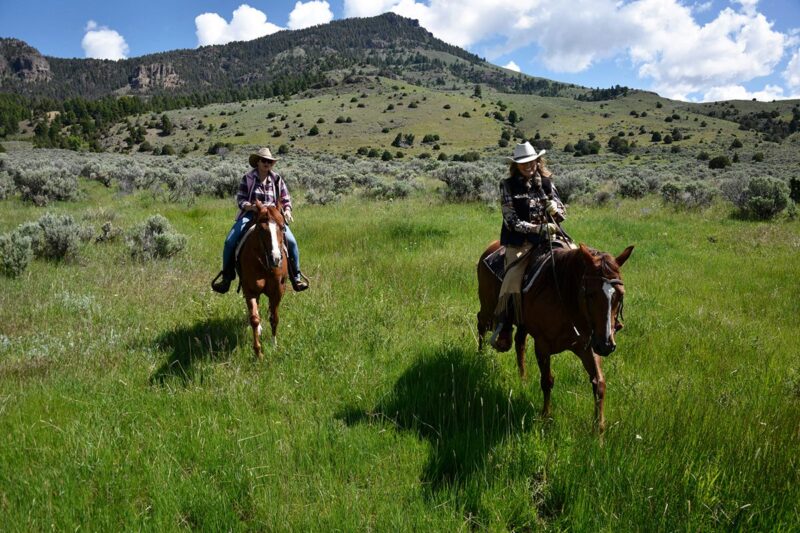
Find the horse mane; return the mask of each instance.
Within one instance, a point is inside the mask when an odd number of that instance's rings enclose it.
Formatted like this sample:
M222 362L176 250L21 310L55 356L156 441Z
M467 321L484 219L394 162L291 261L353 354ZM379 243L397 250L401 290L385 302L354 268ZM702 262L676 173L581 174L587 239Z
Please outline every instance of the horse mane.
M619 268L614 257L607 253L589 247L585 247L591 256L593 267L588 266L585 253L581 248L573 249L553 249L553 261L555 266L558 289L564 299L571 302L577 302L582 279L584 275L599 275L609 279L619 278ZM553 268L548 268L550 281L552 284Z

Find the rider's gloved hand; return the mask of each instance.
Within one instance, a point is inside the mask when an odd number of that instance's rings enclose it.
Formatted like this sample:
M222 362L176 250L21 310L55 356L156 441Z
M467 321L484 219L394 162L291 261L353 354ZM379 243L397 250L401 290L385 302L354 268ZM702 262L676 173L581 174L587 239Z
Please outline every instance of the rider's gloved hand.
M551 216L555 216L555 215L558 211L558 205L556 201L554 200L550 200L547 205L546 208L546 212Z
M293 223L293 219L292 212L291 210L287 210L285 211L284 212L284 218L286 223L289 224Z
M558 226L553 223L540 224L540 235L543 237L549 237L558 233Z

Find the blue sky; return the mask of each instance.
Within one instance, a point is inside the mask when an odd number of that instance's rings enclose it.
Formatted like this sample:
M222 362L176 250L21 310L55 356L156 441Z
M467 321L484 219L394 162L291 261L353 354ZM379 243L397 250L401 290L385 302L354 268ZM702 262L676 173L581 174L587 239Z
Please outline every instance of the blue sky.
M617 84L655 91L666 97L692 101L800 98L800 0L400 0L218 1L194 0L117 2L92 0L36 1L0 0L0 36L20 38L48 56L126 58L162 51L250 39L285 29L292 30L351 16L373 16L389 10L416 19L437 37L477 54L498 65L542 77L594 87L606 87Z

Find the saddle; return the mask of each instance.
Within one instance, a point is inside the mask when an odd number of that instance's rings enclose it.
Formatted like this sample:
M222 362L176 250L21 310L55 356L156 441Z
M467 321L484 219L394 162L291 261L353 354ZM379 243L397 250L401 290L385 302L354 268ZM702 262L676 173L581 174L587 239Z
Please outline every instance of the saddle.
M522 293L526 293L530 290L534 283L550 260L551 256L551 252L549 248L541 246L532 249L529 253L531 254L526 271L523 277L522 287L523 287ZM496 251L488 255L483 261L485 265L495 276L502 283L505 276L505 262L506 246L500 246ZM553 244L553 248L568 248L569 244L554 239Z

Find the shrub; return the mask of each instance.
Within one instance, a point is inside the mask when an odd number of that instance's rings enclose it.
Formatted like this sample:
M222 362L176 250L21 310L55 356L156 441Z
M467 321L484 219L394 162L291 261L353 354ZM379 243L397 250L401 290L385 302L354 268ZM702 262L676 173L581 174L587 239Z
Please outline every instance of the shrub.
M702 151L697 155L697 159L701 161L707 161L710 159L710 155L706 152L705 151Z
M289 153L289 149L288 145L285 144L281 144L278 149L277 153L280 155L284 155Z
M747 218L759 220L768 220L773 218L787 207L789 200L789 189L783 181L777 178L766 176L759 176L751 179L747 184L734 198L734 204L739 210L741 215Z
M575 150L573 154L575 156L581 156L594 154L598 154L600 149L600 144L598 141L590 139L591 140L580 139L574 147ZM592 137L591 133L589 137Z
M433 177L445 183L446 187L443 192L446 199L450 201L462 202L480 200L494 200L497 196L497 181L483 168L477 165L467 164L451 164L435 172Z
M731 144L730 147L730 149L734 149L741 148L743 147L743 143L737 138L735 138Z
M671 181L664 184L661 189L662 200L666 203L679 208L703 208L708 207L711 203L715 194L715 190L710 186L702 182L694 182L683 184Z
M709 161L709 169L720 169L731 166L731 160L726 156L717 156Z
M625 155L631 152L631 148L629 142L625 139L619 136L615 136L610 138L607 144L609 150L613 152L621 155Z
M557 188L560 199L565 203L573 201L580 196L591 192L592 186L592 182L586 178L582 171L567 171L557 177Z
M50 168L41 168L34 170L18 172L15 181L17 189L21 192L23 200L30 201L40 206L44 206L54 200L70 200L75 199L80 195L76 176L68 171Z
M622 197L631 198L642 198L648 191L648 186L642 178L638 176L628 176L620 181L619 186L619 193Z
M36 251L44 258L54 260L71 260L76 258L78 254L80 228L75 223L71 215L59 215L47 212L39 219L37 223L41 229L41 244Z
M412 190L411 185L405 182L401 182L397 181L389 185L379 182L378 182L364 192L366 195L372 198L390 200L388 199L403 198L408 196Z
M4 171L0 171L0 200L5 199L12 195L15 190L14 181L10 174Z
M160 258L172 257L184 248L186 244L186 237L175 232L167 219L159 214L150 217L143 223L138 225L130 231L126 237L126 244L132 257L138 260L145 261Z
M764 153L762 152L757 152L753 154L752 159L753 162L763 162L764 160Z
M651 136L651 142L660 142L662 139L661 134L658 132L653 132Z
M13 233L0 235L0 271L4 276L11 277L17 277L25 271L33 256L30 238L24 236L18 232L11 232Z
M793 177L789 180L790 194L790 198L796 203L800 203L800 179Z
M325 205L338 202L341 196L339 194L332 191L318 191L312 188L307 191L305 197L308 204L315 205Z

